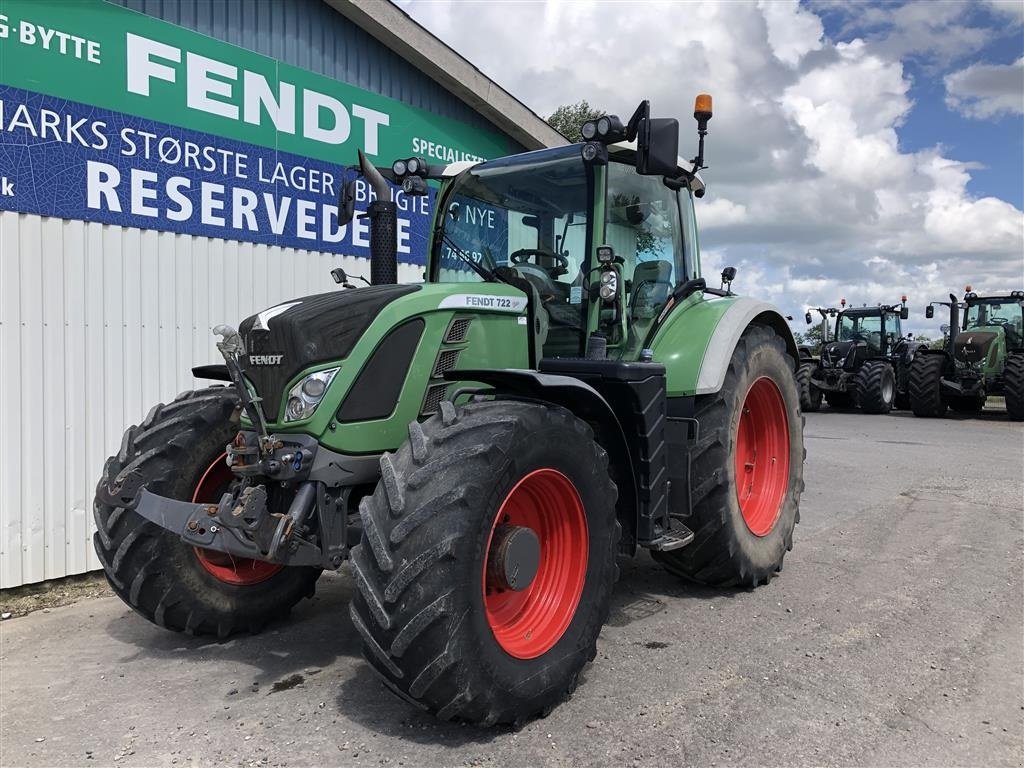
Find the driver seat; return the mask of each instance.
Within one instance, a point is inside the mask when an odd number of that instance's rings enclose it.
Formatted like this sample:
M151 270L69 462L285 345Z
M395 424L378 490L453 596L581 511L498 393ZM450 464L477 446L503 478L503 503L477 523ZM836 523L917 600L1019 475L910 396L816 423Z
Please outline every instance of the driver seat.
M635 267L631 286L630 315L633 320L642 319L651 319L667 301L672 289L671 275L673 264L665 260L639 262Z

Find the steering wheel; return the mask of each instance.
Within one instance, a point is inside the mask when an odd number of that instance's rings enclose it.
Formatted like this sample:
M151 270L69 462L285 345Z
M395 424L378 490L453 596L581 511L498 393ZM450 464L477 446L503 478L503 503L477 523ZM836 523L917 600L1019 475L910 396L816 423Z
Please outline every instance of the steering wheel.
M562 275L567 274L569 270L569 261L564 255L540 248L523 248L515 251L510 254L509 259L512 264L518 266L528 263L528 258L540 256L553 259L559 264L555 268L548 270L553 278Z

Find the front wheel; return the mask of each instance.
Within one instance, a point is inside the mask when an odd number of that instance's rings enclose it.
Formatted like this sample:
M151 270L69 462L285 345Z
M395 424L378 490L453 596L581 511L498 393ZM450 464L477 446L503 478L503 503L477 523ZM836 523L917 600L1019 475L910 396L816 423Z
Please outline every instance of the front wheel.
M1004 390L1006 410L1012 420L1024 420L1024 353L1010 353L1007 358L1004 368Z
M803 363L797 368L796 379L800 395L801 408L803 412L817 412L820 408L823 394L821 389L813 384L813 374L817 366L813 363Z
M911 408L916 417L938 417L946 414L947 402L943 396L941 383L945 362L944 356L939 354L918 354L912 360L908 375L908 391Z
M177 536L127 509L109 506L97 499L93 508L97 530L93 543L110 586L130 607L155 624L171 630L223 638L240 631L256 631L269 621L284 617L299 600L312 595L321 570L308 567L289 567L189 546ZM143 473L146 489L156 494L185 501L217 502L235 477L224 462L224 449L238 431L238 396L232 388L216 387L182 394L174 402L155 406L141 425L132 427L125 433L119 453L107 460L100 484L108 486L123 469L132 467Z
M393 691L441 717L486 724L519 722L550 710L574 690L581 668L596 655L596 639L608 614L619 534L615 513L616 489L609 476L607 454L594 440L590 427L563 408L539 403L498 400L456 407L445 401L438 416L409 426L409 440L394 453L381 457L381 483L359 506L364 529L360 544L352 549L351 562L358 589L349 610L354 626L362 636L365 656Z
M861 410L870 414L884 414L890 412L893 406L896 392L896 380L893 368L888 362L877 360L866 361L856 375L855 383L856 399Z
M794 528L799 519L799 500L803 487L803 424L792 366L783 338L770 329L756 325L745 331L733 353L721 391L697 399L697 414L701 435L692 457L693 513L686 524L697 533L693 543L679 550L652 553L669 571L694 581L712 586L757 585L768 582L781 568L785 553L792 548Z

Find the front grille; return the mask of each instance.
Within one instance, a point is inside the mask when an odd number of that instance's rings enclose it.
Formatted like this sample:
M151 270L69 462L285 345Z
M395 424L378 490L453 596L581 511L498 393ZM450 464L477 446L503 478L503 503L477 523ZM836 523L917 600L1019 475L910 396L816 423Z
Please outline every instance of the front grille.
M447 330L443 339L444 343L460 343L465 341L472 318L454 318L451 322Z
M445 373L455 368L459 355L459 350L443 350L439 353L430 378L443 378Z
M448 384L436 384L430 386L426 392L421 410L421 415L430 415L437 412L439 408L439 404L445 397L448 388Z

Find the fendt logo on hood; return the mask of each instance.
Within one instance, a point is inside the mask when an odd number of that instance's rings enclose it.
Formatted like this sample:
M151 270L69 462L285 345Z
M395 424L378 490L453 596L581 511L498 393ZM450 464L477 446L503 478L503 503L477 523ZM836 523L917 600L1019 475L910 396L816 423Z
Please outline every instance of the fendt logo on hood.
M272 355L249 355L249 361L251 366L273 366L280 365L283 359L283 354L276 354Z

